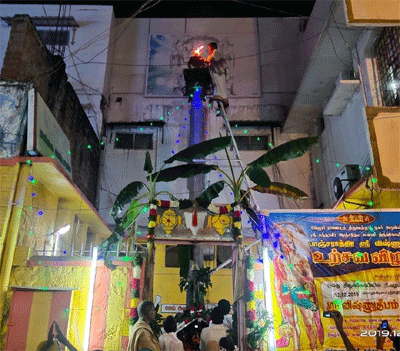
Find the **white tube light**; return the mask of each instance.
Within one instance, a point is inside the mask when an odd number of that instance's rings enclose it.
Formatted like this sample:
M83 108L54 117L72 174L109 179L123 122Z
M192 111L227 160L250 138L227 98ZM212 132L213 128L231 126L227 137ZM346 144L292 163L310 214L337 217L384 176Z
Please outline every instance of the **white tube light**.
M270 265L270 259L268 253L268 249L265 247L263 247L263 254L264 276L264 290L265 304L268 315L272 317L272 320L274 320L273 310L271 282ZM267 333L268 333L268 350L273 351L271 350L276 350L276 345L274 328L270 328Z
M67 233L70 229L71 226L70 225L66 225L66 226L60 228L52 234L55 235L61 235Z
M97 247L94 247L93 250L92 262L91 266L90 279L88 297L87 311L86 315L85 334L83 351L89 351L89 340L90 336L91 318L93 304L94 292L95 279L97 262L97 257L98 251Z

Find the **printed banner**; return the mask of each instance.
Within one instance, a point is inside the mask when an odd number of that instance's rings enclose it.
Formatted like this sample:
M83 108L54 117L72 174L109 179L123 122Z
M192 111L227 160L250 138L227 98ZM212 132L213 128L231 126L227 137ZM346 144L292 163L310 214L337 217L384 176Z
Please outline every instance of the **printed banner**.
M382 320L387 320L395 334L400 336L400 212L375 212L371 211L333 212L320 211L315 213L302 211L295 212L273 212L268 216L274 226L272 237L274 241L273 248L269 253L273 263L271 267L271 283L274 287L273 302L277 351L320 350L330 351L345 350L344 342L340 335L332 318L323 317L323 311L339 310L344 317L343 328L354 347L360 351L376 350L376 336L383 332L377 330ZM385 348L390 349L394 343L387 337Z

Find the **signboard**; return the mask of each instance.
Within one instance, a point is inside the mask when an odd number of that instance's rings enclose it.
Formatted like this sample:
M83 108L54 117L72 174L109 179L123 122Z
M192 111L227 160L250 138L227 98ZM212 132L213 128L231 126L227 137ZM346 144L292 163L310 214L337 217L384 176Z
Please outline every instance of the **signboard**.
M273 302L276 345L278 350L287 351L297 349L306 350L329 350L333 351L346 349L332 318L323 318L323 311L339 310L344 318L343 327L354 347L360 351L375 349L377 329L382 320L388 320L392 330L400 330L400 211L386 212L363 211L347 212L308 212L300 211L295 213L283 212L271 213L269 217L272 221L275 241L274 249L268 252L273 263L271 266L271 283L274 287ZM385 346L387 350L392 346L392 342L387 338Z
M161 307L161 313L166 313L175 314L181 312L182 312L185 310L186 306L185 304L181 305L182 304L162 304Z
M50 157L58 160L58 161L63 167L67 174L71 177L72 175L70 148L70 141L60 126L50 110L40 95L36 90L32 89L29 91L28 106L28 127L27 150L29 155L41 155L45 157Z
M381 189L400 189L400 138L399 134L400 130L400 107L366 107L366 112L371 141L374 162L374 166L378 185Z

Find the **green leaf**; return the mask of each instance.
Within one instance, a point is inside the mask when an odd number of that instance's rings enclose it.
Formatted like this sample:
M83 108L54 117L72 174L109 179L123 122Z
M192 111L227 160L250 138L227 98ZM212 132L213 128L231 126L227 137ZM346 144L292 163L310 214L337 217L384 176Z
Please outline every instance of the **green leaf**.
M127 221L132 223L133 222L134 222L141 212L141 208L143 205L137 200L133 200L126 213Z
M270 187L266 188L258 186L259 185L252 187L252 189L261 193L267 193L271 194L284 196L296 199L296 200L300 200L308 198L308 195L301 190L293 186L287 184L276 182L271 182L271 183Z
M188 178L196 175L203 174L207 173L213 170L217 169L217 167L212 165L198 164L187 164L168 168L152 174L147 177L152 181L157 177L156 182L168 182L173 181L179 178Z
M232 140L230 136L222 137L208 140L189 147L181 151L163 162L168 164L177 161L190 162L194 159L201 159L211 154L226 148L231 144Z
M151 160L151 156L149 151L146 151L146 155L145 159L144 170L145 171L149 174L153 171L152 161Z
M318 137L307 137L305 138L295 139L283 144L276 147L266 153L254 161L249 164L252 166L267 167L282 161L285 161L296 158L301 156L309 150L312 146L318 142Z
M116 225L115 231L121 235L123 234L128 227L134 223L141 212L144 204L140 204L138 200L133 200L131 204L126 212L122 218L115 217Z
M252 181L256 184L262 187L268 188L270 186L271 182L269 177L267 173L260 167L255 165L256 166L251 166L247 169L246 173L249 177L251 181Z
M124 206L132 201L132 200L140 191L143 187L145 183L139 182L133 182L124 187L118 195L111 210L110 215L115 219Z
M219 193L223 190L224 186L224 181L219 181L211 185L205 190L203 192L200 196L195 199L199 205L200 205L204 208L207 208L211 201L219 196Z

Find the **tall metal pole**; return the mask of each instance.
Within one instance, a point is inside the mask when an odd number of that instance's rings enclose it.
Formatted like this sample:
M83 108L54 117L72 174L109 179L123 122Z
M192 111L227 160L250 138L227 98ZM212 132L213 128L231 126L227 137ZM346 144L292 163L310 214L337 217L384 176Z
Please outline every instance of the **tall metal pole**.
M189 139L189 146L197 144L204 140L204 110L202 98L202 87L196 86L191 99L190 120ZM205 189L205 176L202 174L189 178L188 181L189 199L193 200ZM201 268L204 263L202 246L194 245L193 248L193 263L196 263L197 267ZM195 291L187 290L187 306L190 307L195 296ZM189 274L193 276L196 272L190 271ZM191 263L190 267L192 267Z

